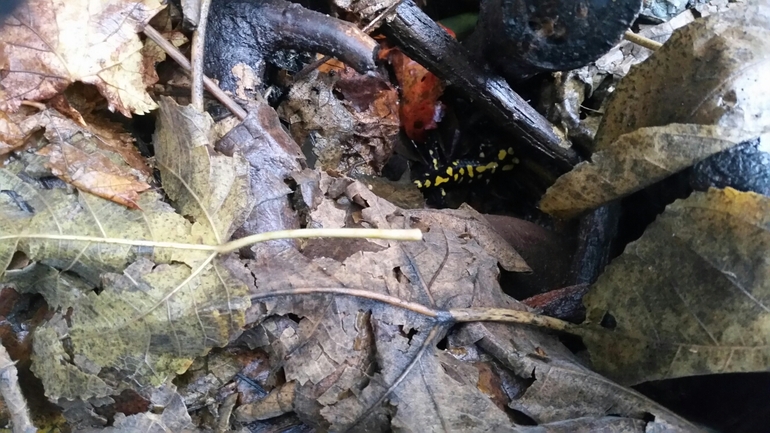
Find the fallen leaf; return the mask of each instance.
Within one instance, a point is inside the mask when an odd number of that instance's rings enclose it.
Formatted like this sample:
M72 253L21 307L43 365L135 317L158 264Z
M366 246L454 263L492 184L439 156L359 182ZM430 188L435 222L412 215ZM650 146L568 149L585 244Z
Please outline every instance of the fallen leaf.
M340 73L333 75L315 72L295 84L290 91L287 101L281 105L283 117L289 119L291 135L299 143L309 142L316 157L315 168L355 174L378 175L393 152L399 128L397 92L380 77L367 77L347 68Z
M158 125L154 139L157 163L160 170L164 190L179 209L180 214L194 218L193 232L200 236L202 243L223 243L244 223L256 201L249 186L249 166L244 156L237 153L231 156L224 155L214 150L214 144L217 140L213 121L208 114L199 112L191 106L181 107L168 97L163 97L160 102L160 112Z
M770 53L766 42L770 36L770 11L764 2L734 8L724 13L697 20L675 31L667 43L646 61L634 67L621 81L608 103L595 142L597 152L592 157L592 162L581 163L571 172L563 176L546 193L540 205L544 211L563 217L571 217L643 188L714 153L770 131L770 87L764 85L764 66ZM713 148L701 148L707 145L688 136L692 134L708 138ZM687 124L700 126L681 126L676 124Z
M153 82L148 82L141 51L142 44L137 34L154 15L164 7L158 0L123 0L107 3L96 3L85 0L54 2L50 0L29 0L23 8L18 8L0 29L0 64L5 72L0 81L0 108L13 111L18 108L22 100L42 101L52 97L61 92L70 84L77 81L95 85L109 102L110 108L130 117L132 113L143 114L157 107L145 90Z
M642 189L711 156L756 136L755 132L738 129L704 125L684 124L670 124L662 127L645 127L620 136L610 147L593 155L591 162L581 162L570 172L560 177L548 190L539 205L543 211L564 218L571 218L579 215L587 210ZM766 129L770 133L770 121Z
M770 240L770 198L752 193L745 193L728 188L724 190L712 189L705 193L695 192L689 198L675 202L647 229L641 239L628 245L622 255L613 261L583 299L587 309L587 327L583 337L594 366L598 371L623 384L629 384L694 375L738 372L765 371L770 363L769 335L770 315L767 305L770 292L766 254Z
M70 138L72 144L64 142L54 143L42 149L37 153L49 158L46 165L54 175L81 190L115 202L133 209L137 208L138 194L150 188L149 184L137 180L127 172L119 167L104 155L97 151L88 153L82 149L94 150L93 140L81 135Z
M59 328L54 321L38 328L42 336L34 340L34 370L43 381L47 396L54 399L112 395L125 388L157 385L187 369L194 358L204 354L213 347L225 345L244 323L243 312L248 304L243 283L236 279L226 259L209 261L210 252L179 248L152 248L152 242L167 241L194 244L197 238L190 223L177 214L154 193L142 194L138 203L143 211L130 210L88 194L67 192L63 189L37 189L4 170L0 172L0 189L15 192L16 202L3 202L0 211L0 233L35 234L35 238L10 236L0 240L0 260L4 281L23 293L41 293L52 308L72 309L68 321L64 326L70 351L64 352ZM148 246L57 239L58 235L73 235L150 241ZM20 270L5 270L9 260L19 250L36 263ZM93 292L94 288L101 288L100 295Z
M19 123L27 117L29 113L10 113L0 111L0 156L10 153L24 146L29 136L30 131L25 131Z

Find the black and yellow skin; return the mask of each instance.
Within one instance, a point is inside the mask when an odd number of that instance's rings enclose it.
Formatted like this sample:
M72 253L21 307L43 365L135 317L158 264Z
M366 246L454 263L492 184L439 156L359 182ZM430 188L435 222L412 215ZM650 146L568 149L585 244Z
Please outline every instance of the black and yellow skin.
M423 171L417 171L413 181L415 185L423 191L430 201L441 201L440 197L446 196L446 191L455 188L470 184L489 183L492 178L502 173L513 170L518 161L510 147L505 149L495 149L490 145L480 145L476 157L451 160L442 157L440 150L435 148L428 151L429 158L425 158L425 165L417 166Z

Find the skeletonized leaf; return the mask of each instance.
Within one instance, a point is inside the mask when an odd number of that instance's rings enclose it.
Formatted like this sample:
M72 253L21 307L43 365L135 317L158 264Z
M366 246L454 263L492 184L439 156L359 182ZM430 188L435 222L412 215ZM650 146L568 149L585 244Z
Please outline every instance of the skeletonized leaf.
M141 50L142 44L137 33L163 6L158 0L123 0L108 2L96 2L85 0L58 2L50 0L30 0L16 10L0 29L0 56L5 62L3 69L7 72L0 81L0 107L5 110L15 110L23 100L46 100L61 92L70 84L77 81L95 85L108 101L111 107L130 117L132 112L142 114L154 109L156 105L144 89L148 86Z
M594 365L599 371L624 384L702 374L766 371L770 363L770 268L766 255L770 247L770 198L752 193L742 193L729 188L725 190L712 189L675 202L648 228L642 238L628 245L624 253L609 266L584 299L587 309L587 323L594 325L601 323L612 330L587 328L584 337Z
M561 216L570 217L614 199L622 197L660 180L664 173L672 173L687 167L723 149L719 146L708 149L692 149L706 144L687 136L695 127L689 132L671 124L692 124L713 127L707 133L695 132L696 136L706 135L713 146L714 140L724 139L723 145L735 144L758 136L770 130L770 86L766 85L766 66L770 53L770 8L765 0L701 19L675 31L667 43L646 61L634 67L618 86L607 105L606 112L596 136L596 154L592 157L593 163L584 163L565 175L547 191L541 203L542 209ZM667 135L665 147L657 141Z

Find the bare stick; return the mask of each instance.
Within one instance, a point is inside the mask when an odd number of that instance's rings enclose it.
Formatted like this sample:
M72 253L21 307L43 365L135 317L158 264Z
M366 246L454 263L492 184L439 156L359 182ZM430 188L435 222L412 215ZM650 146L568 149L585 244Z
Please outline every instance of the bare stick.
M13 429L13 433L33 433L38 431L31 422L25 399L21 391L18 380L17 371L15 364L11 359L4 346L0 343L0 392L10 413Z
M175 61L187 72L191 73L192 68L189 60L175 47L169 42L156 30L152 27L148 25L143 30L146 36L156 43ZM219 87L214 81L204 76L203 79L204 87L219 101L226 107L240 120L245 119L248 113L229 96L223 91Z
M199 21L196 29L193 35L191 51L192 69L192 78L191 105L201 112L204 110L203 97L203 79L204 75L203 70L203 64L205 53L205 35L211 0L200 0L200 8Z
M368 33L374 29L379 24L390 14L394 11L403 0L399 0L387 8L362 29L363 32ZM301 79L325 63L332 59L332 56L326 55L321 58L314 61L307 65L292 78L295 82Z
M649 49L655 51L662 47L662 44L628 30L624 35L624 39L641 46Z

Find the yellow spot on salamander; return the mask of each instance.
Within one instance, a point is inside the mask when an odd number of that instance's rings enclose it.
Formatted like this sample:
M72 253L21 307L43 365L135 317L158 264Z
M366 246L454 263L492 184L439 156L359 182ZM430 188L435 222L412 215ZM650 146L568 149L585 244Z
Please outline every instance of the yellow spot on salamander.
M498 160L502 161L503 160L506 158L507 154L506 150L502 149L498 151Z
M454 181L456 181L457 182L459 178L459 176L456 172L456 175L455 173L453 177Z
M453 168L451 167L447 167L446 172L447 175L451 177L453 174Z
M487 170L494 172L498 165L496 162L491 162L485 165L477 166L476 169L477 172L482 173Z
M510 155L514 155L512 154L514 153L513 148L509 147L507 150L507 151Z
M422 181L418 180L413 181L418 188L422 188L423 186Z
M464 168L460 168L459 171L460 175L464 176L465 174L465 170Z
M514 169L514 165L512 164L507 164L502 167L502 171L510 171Z
M466 167L468 172L468 176L471 178L475 177L474 176L474 167L471 165L467 165Z
M446 191L442 188L441 190L441 194L442 196L446 196Z
M443 183L447 183L449 182L449 178L442 177L440 176L436 176L434 186L438 186Z
M424 184L425 188L429 188L431 186L431 182L430 180L426 180Z
M435 158L433 158L432 161L434 170L438 170L439 161Z

